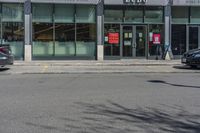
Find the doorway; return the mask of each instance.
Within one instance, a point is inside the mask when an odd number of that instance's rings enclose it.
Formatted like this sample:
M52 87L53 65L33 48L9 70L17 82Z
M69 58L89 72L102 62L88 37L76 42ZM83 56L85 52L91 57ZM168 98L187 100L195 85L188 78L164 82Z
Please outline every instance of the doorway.
M147 58L147 53L148 49L147 42L147 27L144 25L122 25L121 36L121 56L124 58Z

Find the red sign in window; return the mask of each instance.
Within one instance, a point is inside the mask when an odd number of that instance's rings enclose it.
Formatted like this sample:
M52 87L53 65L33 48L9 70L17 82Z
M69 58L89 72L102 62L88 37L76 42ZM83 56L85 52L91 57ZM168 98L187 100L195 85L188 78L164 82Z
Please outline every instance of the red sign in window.
M153 44L161 44L161 35L159 34L153 34Z
M119 44L119 33L108 33L108 43L111 44Z

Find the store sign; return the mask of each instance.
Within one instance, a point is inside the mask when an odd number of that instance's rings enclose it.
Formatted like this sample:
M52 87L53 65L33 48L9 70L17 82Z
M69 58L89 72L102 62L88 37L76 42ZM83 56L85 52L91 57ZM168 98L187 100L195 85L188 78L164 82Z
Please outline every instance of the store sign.
M127 4L143 4L147 3L147 0L124 0L124 3Z
M159 34L153 34L153 44L161 44L161 35Z
M108 43L111 44L119 44L119 33L108 33Z

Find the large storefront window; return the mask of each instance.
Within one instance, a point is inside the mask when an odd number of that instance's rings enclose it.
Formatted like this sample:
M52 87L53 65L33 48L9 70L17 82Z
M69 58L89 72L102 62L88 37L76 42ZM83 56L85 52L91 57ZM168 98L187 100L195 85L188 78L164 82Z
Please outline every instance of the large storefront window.
M70 56L75 56L75 20L74 11L75 13L74 7L76 6L70 5L55 5L55 20L54 18L55 24L55 56L59 57Z
M94 6L90 6L78 5L76 11L76 24L76 55L79 56L88 56L95 57L96 45L96 28L95 19L95 8Z
M76 50L76 55L79 56L95 56L95 48L96 33L95 24L77 24L77 33Z
M58 22L55 26L55 56L75 56L75 24L59 24Z
M189 8L187 7L172 7L172 23L177 24L185 24L189 22L189 16L188 18L189 14Z
M24 31L23 14L23 5L21 4L2 4L2 28L2 35L1 44L9 44L11 48L12 52L14 55L15 59L19 59L22 60L24 56Z
M120 56L120 40L118 40L118 43L113 43L109 42L108 38L109 34L110 33L114 33L119 35L120 33L120 25L118 24L105 24L104 31L105 36L104 39L105 39L104 42L104 55L107 56Z
M33 58L36 57L48 57L53 56L53 20L52 22L53 16L52 14L53 10L53 5L43 4L39 4L35 5L34 3L33 8L33 47Z
M146 7L145 10L145 17L144 22L147 23L163 23L163 7Z
M53 54L53 27L52 23L33 23L33 47L32 45L33 49L33 58L36 57L43 57L47 56L45 57L52 56Z
M171 46L172 44L172 49L173 55L176 55L174 56L179 55L179 56L182 55L186 50L186 26L184 25L172 25L172 36L171 34L172 38L172 42Z
M62 59L68 57L89 57L94 59L96 55L96 21L95 17L96 15L95 6L81 5L64 5L58 4L54 5L50 4L33 4L33 58L37 59L41 59L44 57L45 59L52 58L57 58Z

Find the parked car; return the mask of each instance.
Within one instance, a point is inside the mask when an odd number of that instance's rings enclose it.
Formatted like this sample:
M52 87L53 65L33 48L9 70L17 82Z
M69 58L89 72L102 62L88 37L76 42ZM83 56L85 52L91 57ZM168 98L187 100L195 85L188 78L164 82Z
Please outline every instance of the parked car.
M183 54L181 61L182 63L190 66L193 68L198 68L196 67L200 66L200 49L193 49L195 50L191 50Z
M14 62L14 57L12 53L9 45L0 45L0 67L3 67L7 65L12 65Z

